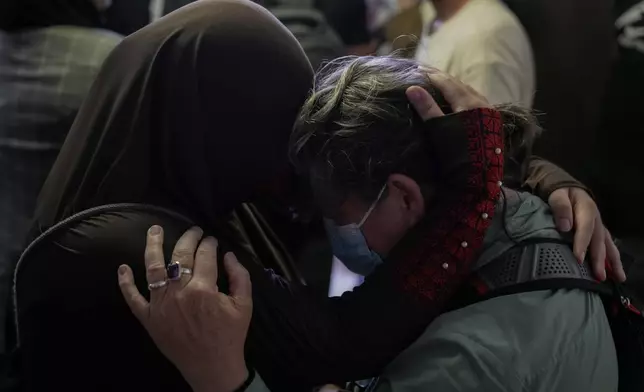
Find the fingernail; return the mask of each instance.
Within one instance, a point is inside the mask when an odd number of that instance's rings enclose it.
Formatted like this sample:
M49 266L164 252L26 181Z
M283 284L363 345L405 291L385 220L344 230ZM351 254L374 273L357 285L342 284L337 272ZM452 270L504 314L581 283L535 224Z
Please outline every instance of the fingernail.
M409 98L413 101L419 101L422 97L421 98L421 93L416 89L411 89L409 92Z
M125 265L121 265L118 269L119 276L120 275L122 276L125 275L127 271L127 267Z
M567 232L571 230L572 229L572 225L569 219L559 219L558 222L559 229L564 232Z
M158 235L160 234L162 229L160 226L156 225L155 225L151 227L150 226L149 233L151 235Z

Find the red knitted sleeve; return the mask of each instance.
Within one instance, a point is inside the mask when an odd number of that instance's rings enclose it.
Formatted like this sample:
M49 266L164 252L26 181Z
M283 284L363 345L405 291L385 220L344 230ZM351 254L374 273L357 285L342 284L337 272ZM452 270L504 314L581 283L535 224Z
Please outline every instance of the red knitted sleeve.
M464 142L459 138L447 137L443 134L450 131L459 132L457 127L461 126L466 134L468 159L445 173L447 188L439 194L439 199L424 223L403 244L402 254L398 255L398 272L401 276L406 291L435 307L444 303L454 292L459 283L468 274L481 248L484 235L494 215L496 202L499 196L503 174L503 149L502 124L498 112L490 109L481 109L458 113L456 124L433 131L431 145L443 152L445 161L452 160L463 147L452 144Z

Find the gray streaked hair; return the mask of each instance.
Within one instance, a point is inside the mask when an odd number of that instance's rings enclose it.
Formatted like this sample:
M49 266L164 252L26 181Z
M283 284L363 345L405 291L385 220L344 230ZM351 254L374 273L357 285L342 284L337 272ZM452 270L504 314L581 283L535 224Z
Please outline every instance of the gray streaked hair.
M429 154L421 150L422 140L421 129L424 125L408 101L405 92L408 87L420 86L428 90L444 110L448 109L441 94L431 86L429 80L414 60L392 57L348 56L328 63L317 75L313 90L302 108L294 127L290 143L290 156L296 167L310 177L314 193L328 208L336 208L352 193L367 202L373 201L391 173L407 174L421 184L432 184L432 172ZM533 142L539 131L536 119L530 111L510 104L496 107L504 117L506 142L506 156L521 166L530 152Z

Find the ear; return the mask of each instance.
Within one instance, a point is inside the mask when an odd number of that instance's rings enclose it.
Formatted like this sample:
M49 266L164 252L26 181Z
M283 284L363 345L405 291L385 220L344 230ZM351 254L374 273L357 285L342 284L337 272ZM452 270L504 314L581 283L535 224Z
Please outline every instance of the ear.
M391 192L397 192L403 212L408 218L408 222L411 227L421 220L425 213L425 201L422 193L421 188L417 182L408 176L401 174L391 174L387 181L388 190Z

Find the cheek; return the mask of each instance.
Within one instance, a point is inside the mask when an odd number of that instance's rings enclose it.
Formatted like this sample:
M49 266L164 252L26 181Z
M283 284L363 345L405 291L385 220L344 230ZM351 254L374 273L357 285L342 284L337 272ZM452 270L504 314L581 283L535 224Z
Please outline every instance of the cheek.
M363 227L363 232L370 248L381 255L387 255L397 243L404 236L408 229L408 225L402 215L393 211L386 211L386 210L374 215L373 219L369 219Z

